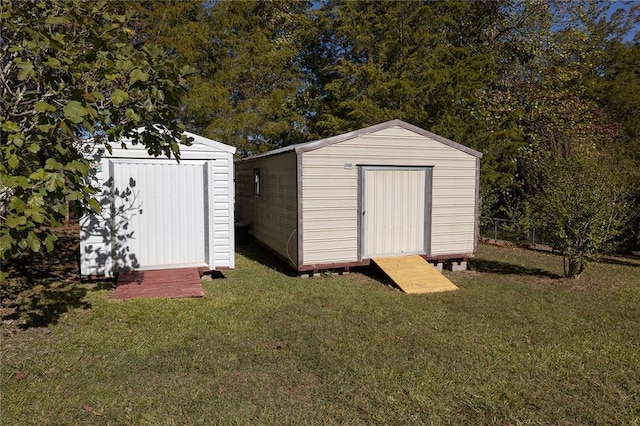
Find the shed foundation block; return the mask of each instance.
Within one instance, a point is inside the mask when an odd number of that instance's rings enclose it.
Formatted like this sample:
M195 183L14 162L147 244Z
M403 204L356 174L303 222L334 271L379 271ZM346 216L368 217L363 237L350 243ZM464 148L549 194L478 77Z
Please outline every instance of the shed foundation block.
M439 262L435 263L431 262L432 266L434 266L437 270L438 272L442 272L443 270L443 262Z
M462 261L458 262L452 262L451 265L451 270L452 272L465 271L468 269L467 261Z

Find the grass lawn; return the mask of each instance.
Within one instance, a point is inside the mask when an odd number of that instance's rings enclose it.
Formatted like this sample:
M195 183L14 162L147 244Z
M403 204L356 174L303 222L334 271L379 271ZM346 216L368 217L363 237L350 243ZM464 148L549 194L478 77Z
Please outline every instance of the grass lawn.
M7 425L120 424L392 424L640 424L640 260L616 258L591 265L580 280L561 279L562 260L553 254L481 245L472 271L446 274L462 289L455 292L409 296L384 285L375 271L306 279L289 276L283 266L255 246L246 246L237 255L237 267L223 278L204 281L205 298L188 300L157 299L121 301L110 299L108 285L83 285L82 302L66 312L60 311L57 321L46 330L35 328L2 336L2 350L0 423Z

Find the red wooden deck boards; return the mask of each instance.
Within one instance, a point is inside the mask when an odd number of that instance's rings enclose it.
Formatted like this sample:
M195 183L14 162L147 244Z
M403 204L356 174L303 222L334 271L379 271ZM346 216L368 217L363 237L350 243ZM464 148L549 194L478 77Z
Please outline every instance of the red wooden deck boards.
M146 298L156 298L165 297L169 298L204 297L203 289L198 268L181 268L176 269L120 272L118 276L117 285L114 296L117 299Z

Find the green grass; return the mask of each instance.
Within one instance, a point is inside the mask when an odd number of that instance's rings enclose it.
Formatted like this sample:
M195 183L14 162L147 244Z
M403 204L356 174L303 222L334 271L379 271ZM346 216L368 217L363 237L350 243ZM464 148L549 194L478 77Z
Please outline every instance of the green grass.
M8 425L113 424L468 424L640 424L640 260L612 258L606 263L592 264L580 281L561 279L562 263L558 256L519 249L481 246L472 271L447 274L462 289L456 292L409 296L382 284L375 272L302 279L285 275L278 263L251 245L237 255L237 267L223 278L205 281L205 298L197 300L142 300L120 301L109 299L109 290L87 288L83 306L63 313L47 335L37 328L2 337L2 351L0 423Z

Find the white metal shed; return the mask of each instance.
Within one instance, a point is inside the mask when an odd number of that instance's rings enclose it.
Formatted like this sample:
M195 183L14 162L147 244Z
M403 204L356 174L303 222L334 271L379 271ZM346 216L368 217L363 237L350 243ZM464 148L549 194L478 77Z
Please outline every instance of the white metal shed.
M250 158L236 161L236 211L242 221L250 224L251 236L284 259L300 272L368 264L371 258L418 254L429 260L465 259L475 254L478 224L480 152L474 150L400 120L392 121L330 138L289 146Z
M101 214L87 214L80 220L80 267L82 276L110 276L119 271L199 267L214 270L234 268L234 207L233 156L236 148L190 133L186 133L193 141L192 145L180 147L181 161L151 156L142 145L134 145L128 140L124 141L126 148L114 147L111 154L95 147L91 150L95 160L92 179L101 192L97 197L102 207Z

